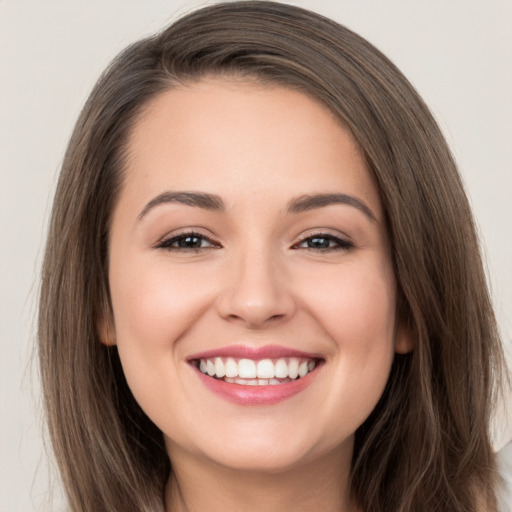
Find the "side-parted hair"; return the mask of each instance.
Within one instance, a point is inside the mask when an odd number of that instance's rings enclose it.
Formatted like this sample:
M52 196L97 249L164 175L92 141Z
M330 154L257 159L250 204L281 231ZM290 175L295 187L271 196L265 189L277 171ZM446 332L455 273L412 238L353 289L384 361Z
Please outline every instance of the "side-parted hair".
M495 460L489 438L489 423L495 379L502 361L499 338L485 278L473 219L458 171L443 136L424 102L399 70L370 43L341 25L301 8L271 2L253 1L216 4L188 14L160 33L136 43L121 53L100 78L80 114L67 149L54 200L43 268L39 313L39 357L49 431L72 512L126 511L135 512L162 512L164 488L173 466L166 453L162 434L137 405L126 383L116 348L101 344L97 327L111 317L107 266L110 219L123 183L129 133L149 102L162 92L210 76L227 76L300 90L328 107L350 131L361 148L380 194L388 229L399 294L399 314L414 334L415 346L411 354L396 355L387 387L375 410L356 433L351 482L352 495L366 512L496 512Z

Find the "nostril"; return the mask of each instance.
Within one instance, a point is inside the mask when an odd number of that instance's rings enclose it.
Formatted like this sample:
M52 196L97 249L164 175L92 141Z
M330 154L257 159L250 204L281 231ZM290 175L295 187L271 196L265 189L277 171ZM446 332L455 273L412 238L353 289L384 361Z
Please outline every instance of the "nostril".
M295 301L283 273L277 268L271 251L263 251L261 247L257 250L247 250L246 254L231 265L223 287L219 292L217 303L218 312L221 317L232 322L243 322L248 328L256 329L264 325L273 324L290 317L295 309Z
M291 297L279 296L272 294L262 297L258 300L232 292L231 294L220 297L217 304L217 309L220 316L224 319L233 322L242 322L247 328L256 329L283 321L292 316L295 309L294 302Z

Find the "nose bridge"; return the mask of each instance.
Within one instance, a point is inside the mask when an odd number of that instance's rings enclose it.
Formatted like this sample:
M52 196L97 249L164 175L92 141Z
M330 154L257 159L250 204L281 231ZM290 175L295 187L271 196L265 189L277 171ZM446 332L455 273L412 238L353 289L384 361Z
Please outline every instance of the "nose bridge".
M276 252L257 244L240 248L229 262L228 274L224 288L219 300L219 312L225 319L237 319L253 329L273 321L281 320L292 315L294 303L287 277L280 259Z

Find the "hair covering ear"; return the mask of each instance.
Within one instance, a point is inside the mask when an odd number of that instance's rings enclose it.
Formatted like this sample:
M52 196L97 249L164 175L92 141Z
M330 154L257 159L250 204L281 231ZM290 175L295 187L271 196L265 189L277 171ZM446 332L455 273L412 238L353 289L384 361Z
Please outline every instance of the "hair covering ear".
M395 335L395 352L401 354L406 354L410 352L414 349L415 345L415 335L414 330L408 323L401 320L398 325Z
M98 333L101 343L107 346L112 346L117 344L116 340L115 331L112 324L110 320L103 319L98 322Z
M109 346L113 346L117 344L113 315L109 308L104 307L102 312L99 316L97 323L97 330L99 338L102 344Z

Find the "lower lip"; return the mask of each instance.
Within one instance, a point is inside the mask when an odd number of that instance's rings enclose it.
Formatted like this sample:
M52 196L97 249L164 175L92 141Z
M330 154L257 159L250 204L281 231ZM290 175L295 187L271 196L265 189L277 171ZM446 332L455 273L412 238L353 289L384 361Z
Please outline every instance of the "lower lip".
M287 383L272 385L246 385L234 384L215 379L204 374L197 369L196 371L199 377L208 389L225 399L236 404L247 405L272 405L283 401L303 391L312 381L320 368L317 367L305 376L301 378Z

